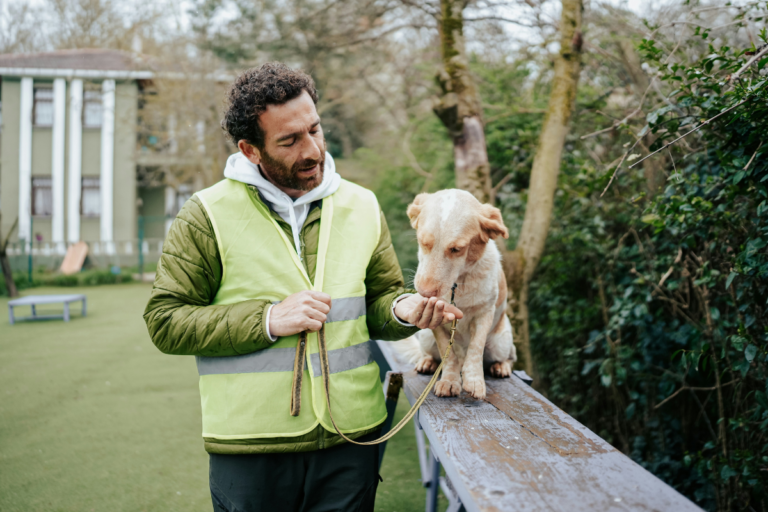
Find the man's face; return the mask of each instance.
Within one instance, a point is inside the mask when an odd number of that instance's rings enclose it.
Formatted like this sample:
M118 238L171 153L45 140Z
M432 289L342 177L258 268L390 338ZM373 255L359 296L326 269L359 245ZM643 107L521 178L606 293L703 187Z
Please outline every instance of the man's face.
M244 153L251 161L260 165L267 178L290 196L297 197L317 187L322 181L323 176L326 145L315 105L308 93L304 91L300 96L282 105L270 105L260 117L259 121L264 134L264 148L257 150L251 155Z

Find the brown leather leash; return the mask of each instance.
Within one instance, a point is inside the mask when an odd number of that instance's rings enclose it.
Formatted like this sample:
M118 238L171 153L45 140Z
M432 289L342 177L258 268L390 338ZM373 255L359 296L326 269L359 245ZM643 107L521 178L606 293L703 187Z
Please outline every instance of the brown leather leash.
M358 445L376 445L387 441L403 428L414 416L426 399L437 381L453 346L457 321L455 317L450 328L451 335L449 344L441 361L426 387L409 411L395 427L378 439L366 442L359 442L349 438L339 429L333 417L330 401L330 372L325 334L324 324L318 333L319 354L327 408L332 423L337 433L348 442ZM300 400L303 364L306 348L306 331L300 334L294 364L294 375L291 402L291 415L298 416L300 411ZM453 284L450 305L455 305L454 298L457 284ZM301 359L299 355L300 350L302 354Z

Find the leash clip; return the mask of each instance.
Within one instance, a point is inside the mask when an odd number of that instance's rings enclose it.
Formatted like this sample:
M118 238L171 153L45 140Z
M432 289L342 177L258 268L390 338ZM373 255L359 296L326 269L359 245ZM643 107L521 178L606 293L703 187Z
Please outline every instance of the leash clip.
M455 330L456 330L457 319L455 316L452 322L450 331L451 333L449 347L453 345L454 341ZM454 283L451 289L452 293L451 294L451 299L450 304L455 306L455 292L457 287L457 283Z

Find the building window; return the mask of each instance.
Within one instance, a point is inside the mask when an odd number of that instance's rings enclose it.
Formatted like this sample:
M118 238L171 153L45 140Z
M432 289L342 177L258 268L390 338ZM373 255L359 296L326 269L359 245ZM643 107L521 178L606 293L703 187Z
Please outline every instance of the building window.
M52 179L48 177L32 177L32 213L34 216L45 217L50 217L52 214Z
M92 90L84 90L83 125L86 128L99 128L102 124L102 95L100 91Z
M51 127L53 124L53 89L49 88L35 88L34 93L33 120L35 126L42 127Z
M101 211L100 196L100 178L96 177L83 177L82 182L81 209L81 215L88 217L92 217L99 216Z

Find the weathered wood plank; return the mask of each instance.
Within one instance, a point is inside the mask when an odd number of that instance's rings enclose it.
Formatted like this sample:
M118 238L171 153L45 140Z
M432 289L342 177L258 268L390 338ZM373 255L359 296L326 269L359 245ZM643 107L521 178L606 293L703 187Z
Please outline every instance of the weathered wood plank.
M488 394L486 401L477 401L470 397L440 398L430 395L419 412L419 419L445 468L467 509L484 511L597 510L699 511L698 507L579 423L518 378L498 379L487 376ZM428 376L418 375L389 345L379 343L393 370L403 372L406 395L412 404L428 383Z

